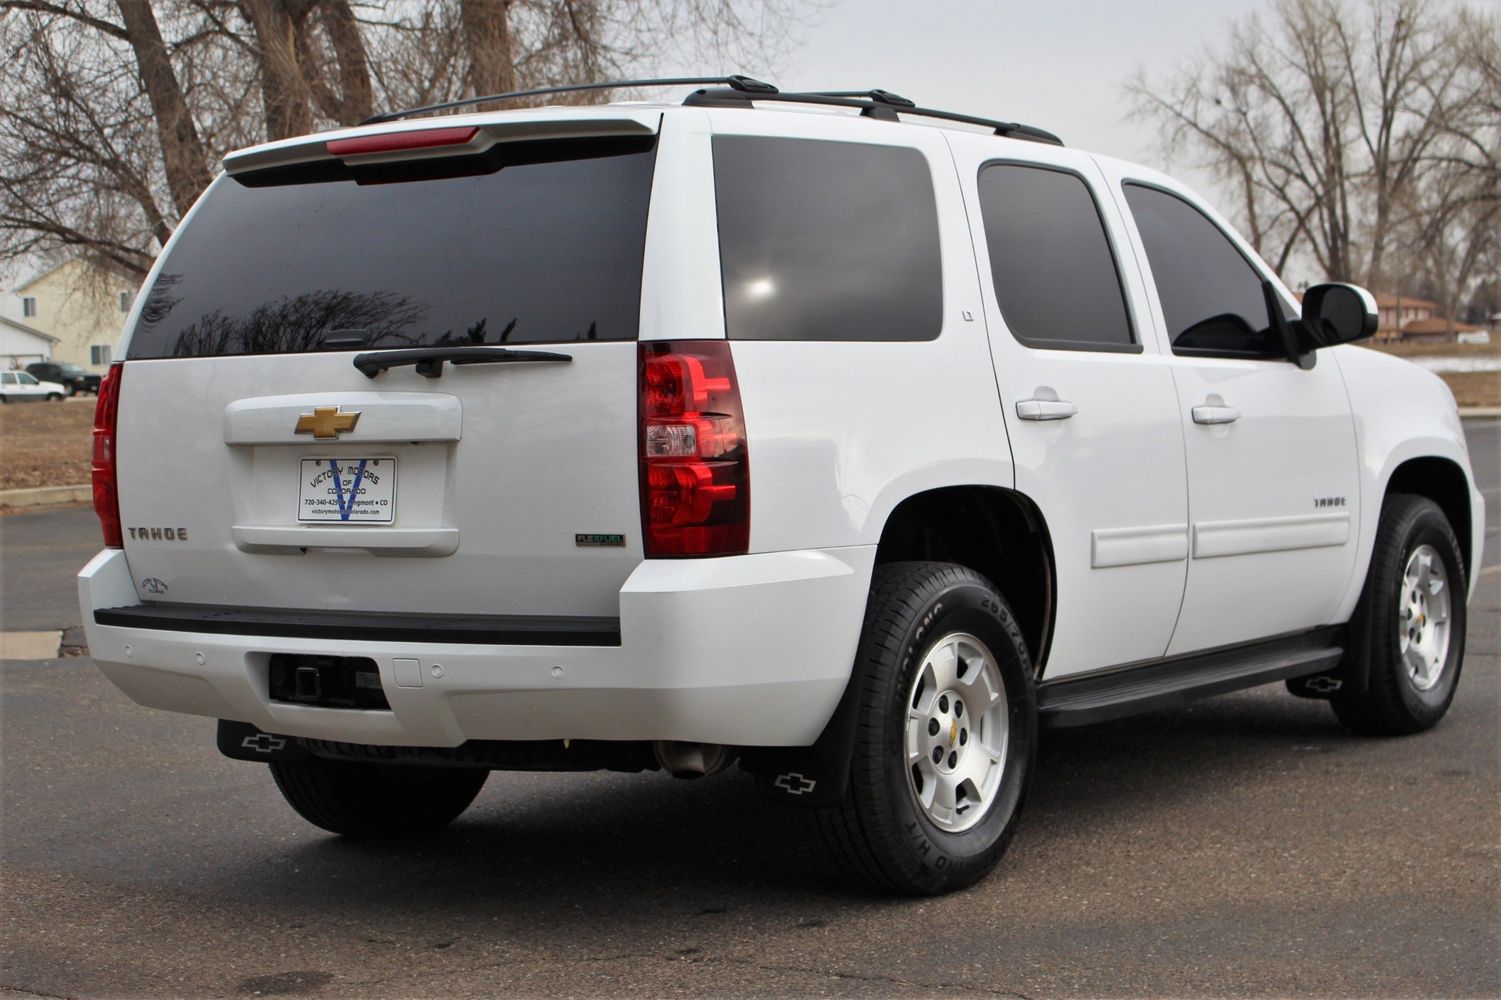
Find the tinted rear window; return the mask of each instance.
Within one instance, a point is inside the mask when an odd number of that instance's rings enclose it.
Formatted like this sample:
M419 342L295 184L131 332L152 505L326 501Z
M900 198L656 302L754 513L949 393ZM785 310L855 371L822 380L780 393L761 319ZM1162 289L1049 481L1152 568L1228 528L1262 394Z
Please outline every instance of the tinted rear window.
M284 353L361 346L388 348L450 344L507 344L634 339L637 333L642 262L654 153L651 138L498 144L482 156L352 172L336 162L284 176L223 177L216 182L164 262L129 344L128 358Z
M922 152L906 147L769 137L717 136L712 142L727 330L733 339L833 341L927 340L937 336L941 326L942 284L937 213L930 168Z
M1016 164L995 164L984 167L979 175L978 187L995 294L1007 326L1019 341L1039 348L1124 349L1135 346L1115 259L1094 198L1084 180L1071 172Z

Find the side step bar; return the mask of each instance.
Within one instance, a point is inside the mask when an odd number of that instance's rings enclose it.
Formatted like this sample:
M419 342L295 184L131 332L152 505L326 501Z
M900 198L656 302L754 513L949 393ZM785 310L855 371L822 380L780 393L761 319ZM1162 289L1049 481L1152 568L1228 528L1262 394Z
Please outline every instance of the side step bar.
M1317 629L1275 639L1116 668L1077 677L1042 682L1037 686L1039 721L1048 728L1064 728L1100 722L1179 705L1201 698L1285 679L1333 670L1344 656L1344 626Z

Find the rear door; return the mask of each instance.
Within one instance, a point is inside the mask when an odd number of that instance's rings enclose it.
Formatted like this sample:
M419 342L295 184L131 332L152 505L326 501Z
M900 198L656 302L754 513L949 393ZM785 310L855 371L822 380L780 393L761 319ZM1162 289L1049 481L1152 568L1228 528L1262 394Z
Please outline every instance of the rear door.
M217 178L167 252L137 311L123 369L118 437L119 495L129 565L143 599L253 607L521 614L616 615L619 586L641 558L637 457L637 341L648 212L657 157L656 116L642 116L528 127L525 138L488 125L456 150L421 147L328 156L323 144L243 158L239 172ZM483 348L479 364L438 360L433 352Z
M1054 630L1044 676L1050 679L1164 655L1183 594L1187 552L1187 491L1182 439L1170 369L1152 337L1149 310L1139 282L1122 270L1134 266L1129 248L1118 243L1119 217L1092 159L1077 152L957 133L950 136L965 193L982 281L995 370L1016 469L1016 488L1035 502L1047 520L1055 561L1057 602Z

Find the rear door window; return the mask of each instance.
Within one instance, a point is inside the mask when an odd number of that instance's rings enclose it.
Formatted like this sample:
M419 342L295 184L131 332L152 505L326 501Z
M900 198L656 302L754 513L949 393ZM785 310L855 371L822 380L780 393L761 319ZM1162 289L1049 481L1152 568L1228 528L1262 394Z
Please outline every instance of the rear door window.
M977 183L995 294L1007 326L1018 341L1033 347L1133 351L1141 349L1135 342L1116 261L1095 199L1083 178L1069 171L1021 164L997 163L983 166Z
M336 161L287 173L219 178L165 259L128 345L130 359L280 353L335 349L629 340L637 336L642 264L655 146L650 138L497 143L487 154L352 171Z
M943 298L937 208L927 157L910 147L759 136L720 135L712 140L727 333L732 340L893 341L934 339L940 333Z

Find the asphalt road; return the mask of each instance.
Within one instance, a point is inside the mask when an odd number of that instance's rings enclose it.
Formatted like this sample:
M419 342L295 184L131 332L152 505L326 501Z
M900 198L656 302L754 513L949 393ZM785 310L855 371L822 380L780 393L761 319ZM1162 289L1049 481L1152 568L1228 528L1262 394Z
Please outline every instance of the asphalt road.
M306 826L282 803L262 766L224 760L212 748L212 722L137 708L107 684L87 659L4 663L0 675L0 996L155 995L460 996L497 994L1178 995L1234 994L1496 996L1501 992L1501 586L1496 531L1501 502L1501 421L1470 424L1471 451L1489 501L1487 571L1471 608L1469 648L1457 702L1440 728L1415 738L1370 741L1346 735L1321 703L1297 700L1275 685L1145 717L1047 736L1023 827L999 872L975 888L940 900L890 900L848 890L828 876L804 815L762 802L738 772L685 783L657 775L494 775L474 807L443 835L403 847L349 845ZM85 511L3 517L4 629L62 628L75 622L70 575L93 545L91 515Z

